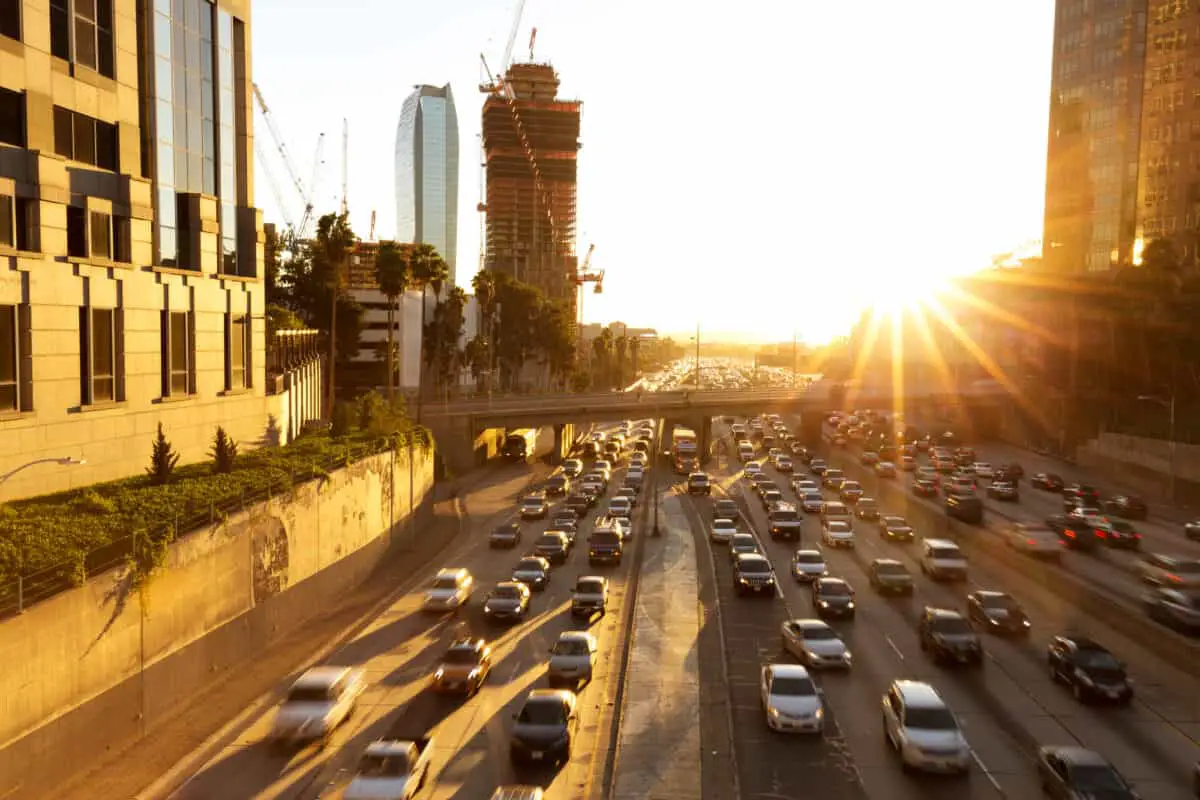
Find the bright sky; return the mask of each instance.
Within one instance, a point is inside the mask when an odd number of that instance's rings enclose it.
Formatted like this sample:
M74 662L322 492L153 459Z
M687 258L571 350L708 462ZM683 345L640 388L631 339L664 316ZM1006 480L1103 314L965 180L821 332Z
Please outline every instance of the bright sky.
M585 319L683 331L702 321L702 337L821 342L845 333L864 305L878 298L921 291L938 277L972 271L1041 234L1054 3L1044 0L740 0L528 0L514 54L525 59L531 26L538 27L536 58L553 62L563 81L562 95L584 100L579 171L579 252L595 241L594 267L606 270L604 294L584 297ZM340 196L342 118L350 123L349 202L354 229L366 239L372 208L378 212L377 239L394 233L393 147L401 103L415 83L453 84L460 125L459 283L467 285L478 267L479 231L479 52L497 71L517 0L253 0L253 70L304 182L309 180L319 133L327 133L316 211L334 211ZM255 122L274 174L293 210L297 204L264 125ZM279 206L259 165L256 198L269 221L280 221Z

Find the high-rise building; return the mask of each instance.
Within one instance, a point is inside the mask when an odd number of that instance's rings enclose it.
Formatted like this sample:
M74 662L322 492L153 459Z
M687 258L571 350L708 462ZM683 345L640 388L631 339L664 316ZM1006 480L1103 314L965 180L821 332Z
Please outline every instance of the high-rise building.
M396 210L397 216L396 241L432 244L448 264L450 277L447 286L455 286L456 278L459 148L457 117L451 88L448 84L440 88L427 85L418 86L404 101L397 131L395 151Z
M575 246L577 155L579 147L581 102L557 98L560 81L552 66L542 64L514 64L506 71L505 82L513 95L492 94L484 101L482 132L486 166L486 266L541 288L548 297L574 304L576 263Z
M1058 0L1056 9L1044 217L1043 255L1047 269L1061 273L1104 270L1134 261L1137 237L1139 158L1146 45L1146 0Z
M110 0L20 0L0 4L0 392L0 474L40 459L84 458L88 464L73 468L45 465L23 471L2 485L5 499L143 472L153 430L160 421L185 462L205 458L217 424L248 446L263 440L271 404L266 396L262 221L253 203L249 3L244 0Z

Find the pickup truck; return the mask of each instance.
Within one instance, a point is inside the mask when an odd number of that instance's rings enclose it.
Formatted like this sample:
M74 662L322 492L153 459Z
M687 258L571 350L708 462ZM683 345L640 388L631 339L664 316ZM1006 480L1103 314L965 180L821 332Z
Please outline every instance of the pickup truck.
M423 789L429 776L432 747L432 737L424 736L406 740L378 740L368 745L354 777L341 796L346 800L411 800Z

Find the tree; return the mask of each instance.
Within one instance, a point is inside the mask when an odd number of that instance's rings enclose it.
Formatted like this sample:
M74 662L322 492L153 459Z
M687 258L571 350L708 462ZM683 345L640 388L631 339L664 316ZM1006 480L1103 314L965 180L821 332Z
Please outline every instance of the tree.
M628 343L628 338L624 334L615 339L614 346L615 366L614 387L620 389L624 388L625 359L627 355Z
M481 341L482 352L477 355L481 359L480 374L486 373L490 384L494 364L493 360L496 317L497 275L489 270L481 270L472 278L472 287L476 296L479 313L479 334ZM479 380L478 373L474 379Z
M593 355L593 387L608 389L612 386L613 373L612 364L614 345L614 338L611 330L607 327L601 330L601 334L592 341Z
M435 306L433 319L424 330L422 339L426 360L433 370L433 383L438 387L448 386L457 375L463 358L457 346L462 337L465 324L465 311L467 299L465 291L456 285L447 292L445 300Z
M165 435L161 421L157 427L157 434L152 445L152 456L151 465L146 471L154 485L164 485L168 483L180 457L168 440Z
M213 472L219 474L226 474L232 472L238 451L238 445L227 433L222 426L218 426L214 435L213 446L209 453L213 460Z
M380 290L387 298L387 342L386 346L387 378L387 397L389 404L394 402L394 391L397 371L395 361L394 326L396 302L406 289L409 282L409 264L400 248L394 241L381 242L376 263L376 279Z
M286 330L299 330L305 328L305 324L296 313L289 308L279 305L270 304L266 307L265 312L267 333L269 338L275 331Z
M330 213L322 216L318 221L316 236L312 246L312 263L326 279L329 293L330 322L329 326L328 409L332 415L336 400L335 366L339 356L337 340L341 331L337 318L343 295L344 274L350 253L357 239L350 226L347 213L336 214ZM353 327L360 329L360 324Z
M574 365L575 348L573 316L571 309L566 303L560 300L550 300L543 302L539 310L536 331L539 348L547 365L550 382L558 387L565 387Z
M418 243L413 246L409 254L409 272L411 282L422 290L422 307L421 327L423 334L427 328L427 289L434 285L439 291L448 277L448 266L432 244ZM418 422L420 419L421 399L424 389L423 371L418 387Z
M485 338L482 333L468 339L463 350L463 361L470 368L473 380L478 391L483 377L488 368L487 353L487 346Z

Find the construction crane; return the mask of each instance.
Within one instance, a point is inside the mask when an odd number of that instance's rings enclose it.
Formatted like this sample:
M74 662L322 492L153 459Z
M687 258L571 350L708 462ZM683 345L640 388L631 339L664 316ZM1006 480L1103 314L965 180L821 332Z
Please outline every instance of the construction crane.
M370 221L368 241L375 241L376 219L376 209L371 211Z
M584 286L588 283L594 284L593 293L598 294L603 294L604 269L597 272L591 271L591 260L596 244L591 243L583 259L579 264L574 277L574 281L578 291L577 308L577 342L580 348L580 359L584 356L582 330L584 322L583 312Z
M253 93L269 132L299 197L304 210L301 225L306 225L311 218L313 210L313 205L311 197L305 189L294 166L289 152L283 138L275 124L273 115L270 111L260 89L256 83L252 83ZM293 226L293 232L299 236L300 230Z
M532 28L529 43L529 61L534 62L534 47L536 40L537 32L537 28L536 26Z
M321 132L319 136L314 157L311 178L309 183L310 197L315 197L320 173L320 169L323 164L323 150L325 139L325 133ZM314 216L314 208L311 200L306 206L300 223L296 231L297 238L302 240L307 238L309 228Z
M348 120L344 118L343 123L342 162L342 187L340 210L340 214L346 215L348 211Z

